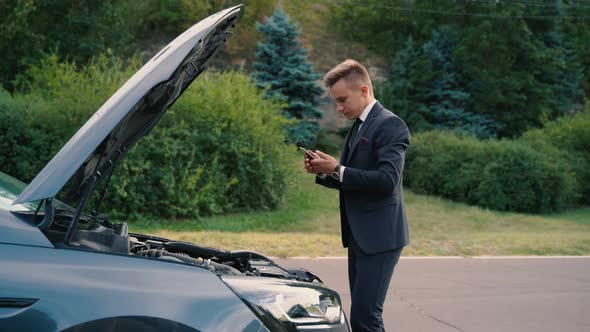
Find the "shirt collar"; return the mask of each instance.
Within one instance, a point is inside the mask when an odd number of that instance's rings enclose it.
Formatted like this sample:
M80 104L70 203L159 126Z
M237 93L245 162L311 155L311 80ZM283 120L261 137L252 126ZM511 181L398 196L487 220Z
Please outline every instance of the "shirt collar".
M364 122L373 107L377 102L376 98L375 100L374 98L373 101L368 104L364 109L359 117L360 120Z

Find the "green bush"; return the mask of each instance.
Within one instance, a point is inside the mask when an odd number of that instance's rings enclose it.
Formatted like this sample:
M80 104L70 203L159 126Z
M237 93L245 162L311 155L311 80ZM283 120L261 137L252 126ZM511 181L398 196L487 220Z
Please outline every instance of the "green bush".
M481 181L474 192L473 202L481 206L497 210L504 210L536 213L541 212L549 212L563 209L574 204L576 193L575 180L569 171L570 165L565 162L553 162L544 151L538 151L521 140L509 141L509 140L485 142L483 147L486 164L481 170Z
M50 54L41 60L39 66L32 66L15 81L16 90L15 99L21 103L28 104L26 113L32 126L43 132L49 138L47 148L50 152L59 150L67 141L114 92L126 82L140 66L139 56L133 57L126 63L109 53L105 53L90 60L86 66L80 68L72 61L61 61L56 54Z
M0 93L0 140L1 152L0 169L28 183L80 127L140 66L139 57L133 57L126 63L107 53L91 60L87 66L79 68L72 62L59 60L56 54L45 55L38 66L32 66L15 81L17 91L12 96L4 90Z
M271 101L262 99L262 95L243 73L230 72L223 74L205 74L197 79L178 101L149 136L140 141L123 163L113 179L116 192L109 201L119 215L130 215L138 211L144 214L172 217L196 217L201 215L231 211L274 208L281 202L285 190L287 167L285 137L282 130L283 118L277 110L282 106Z
M572 167L571 171L578 181L577 184L580 187L581 203L586 204L590 204L590 104L588 104L585 111L572 116L566 116L561 118L556 121L548 123L543 129L531 130L523 135L526 141L537 146L548 146L555 151L559 151L559 158L567 160ZM555 152L551 155L558 155Z
M35 129L30 127L26 120L24 104L13 99L11 95L0 86L0 170L6 173L17 176L24 180L31 180L38 170L39 166L38 157L42 152L42 143L43 139Z
M239 72L211 73L200 76L167 113L151 133L138 142L116 167L102 211L113 212L120 217L138 218L142 216L169 217L198 217L202 215L232 211L275 208L284 196L287 165L285 136L282 130L285 121L278 111L283 105L263 97L247 75ZM52 55L45 58L39 66L32 67L17 81L18 92L11 96L5 92L0 93L0 139L3 149L0 167L19 178L29 181L77 130L139 66L137 57L126 63L108 55L94 58L87 67L79 69L71 62L64 62ZM31 147L24 152L16 142ZM20 125L8 127L7 123L16 123Z
M461 201L469 201L475 185L479 180L479 174L478 170L481 166L483 150L478 140L470 136L459 136L451 132L439 131L431 131L415 135L412 139L411 147L408 151L405 172L405 183L418 192L439 195Z
M416 135L408 152L405 173L405 179L408 186L420 193L433 194L496 210L505 210L527 212L548 212L562 209L574 204L579 196L579 189L570 159L565 157L563 152L556 150L551 146L534 146L524 140L485 140L481 141L471 136L460 136L450 132L433 131Z

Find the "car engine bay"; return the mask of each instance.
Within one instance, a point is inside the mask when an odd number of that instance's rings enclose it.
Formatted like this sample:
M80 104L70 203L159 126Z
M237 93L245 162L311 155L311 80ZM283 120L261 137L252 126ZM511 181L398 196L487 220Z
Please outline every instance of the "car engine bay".
M185 264L206 269L218 275L255 276L269 277L308 282L318 282L322 283L321 279L306 269L286 269L278 265L271 259L258 253L247 251L228 251L215 248L206 247L187 242L181 242L148 235L129 233L127 222L112 223L104 219L93 218L83 214L69 244L63 241L70 213L62 211L55 219L51 226L41 230L57 248L93 251L127 255Z
M273 262L270 258L254 252L246 251L227 251L214 248L204 247L186 242L171 241L166 239L135 234L129 237L131 245L131 253L138 256L149 257L180 262L193 265L204 267L219 275L237 275L270 277L284 279L289 279L308 282L322 282L319 278L312 273L304 269L286 269Z

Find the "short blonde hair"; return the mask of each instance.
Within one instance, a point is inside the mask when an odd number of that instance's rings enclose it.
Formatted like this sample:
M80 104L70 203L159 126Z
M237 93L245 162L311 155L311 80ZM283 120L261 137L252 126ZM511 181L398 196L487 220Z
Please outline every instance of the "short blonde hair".
M330 88L341 79L344 79L348 81L359 81L364 84L368 85L372 92L372 87L370 78L367 69L363 65L356 61L351 59L347 59L332 69L324 76L322 80L324 84L327 88Z

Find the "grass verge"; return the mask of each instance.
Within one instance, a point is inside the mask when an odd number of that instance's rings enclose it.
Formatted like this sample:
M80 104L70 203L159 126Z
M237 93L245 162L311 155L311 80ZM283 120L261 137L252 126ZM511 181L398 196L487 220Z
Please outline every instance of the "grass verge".
M415 194L406 189L405 199L410 229L411 244L404 250L404 255L460 255L467 256L490 255L590 255L590 207L549 215L532 215L491 211L439 198ZM345 256L347 251L341 247L337 192L314 184L314 178L303 171L299 155L293 155L294 167L289 180L289 193L282 207L277 210L209 217L199 220L148 220L130 223L130 231L144 233L230 250L249 250L272 256L284 257L303 256Z

